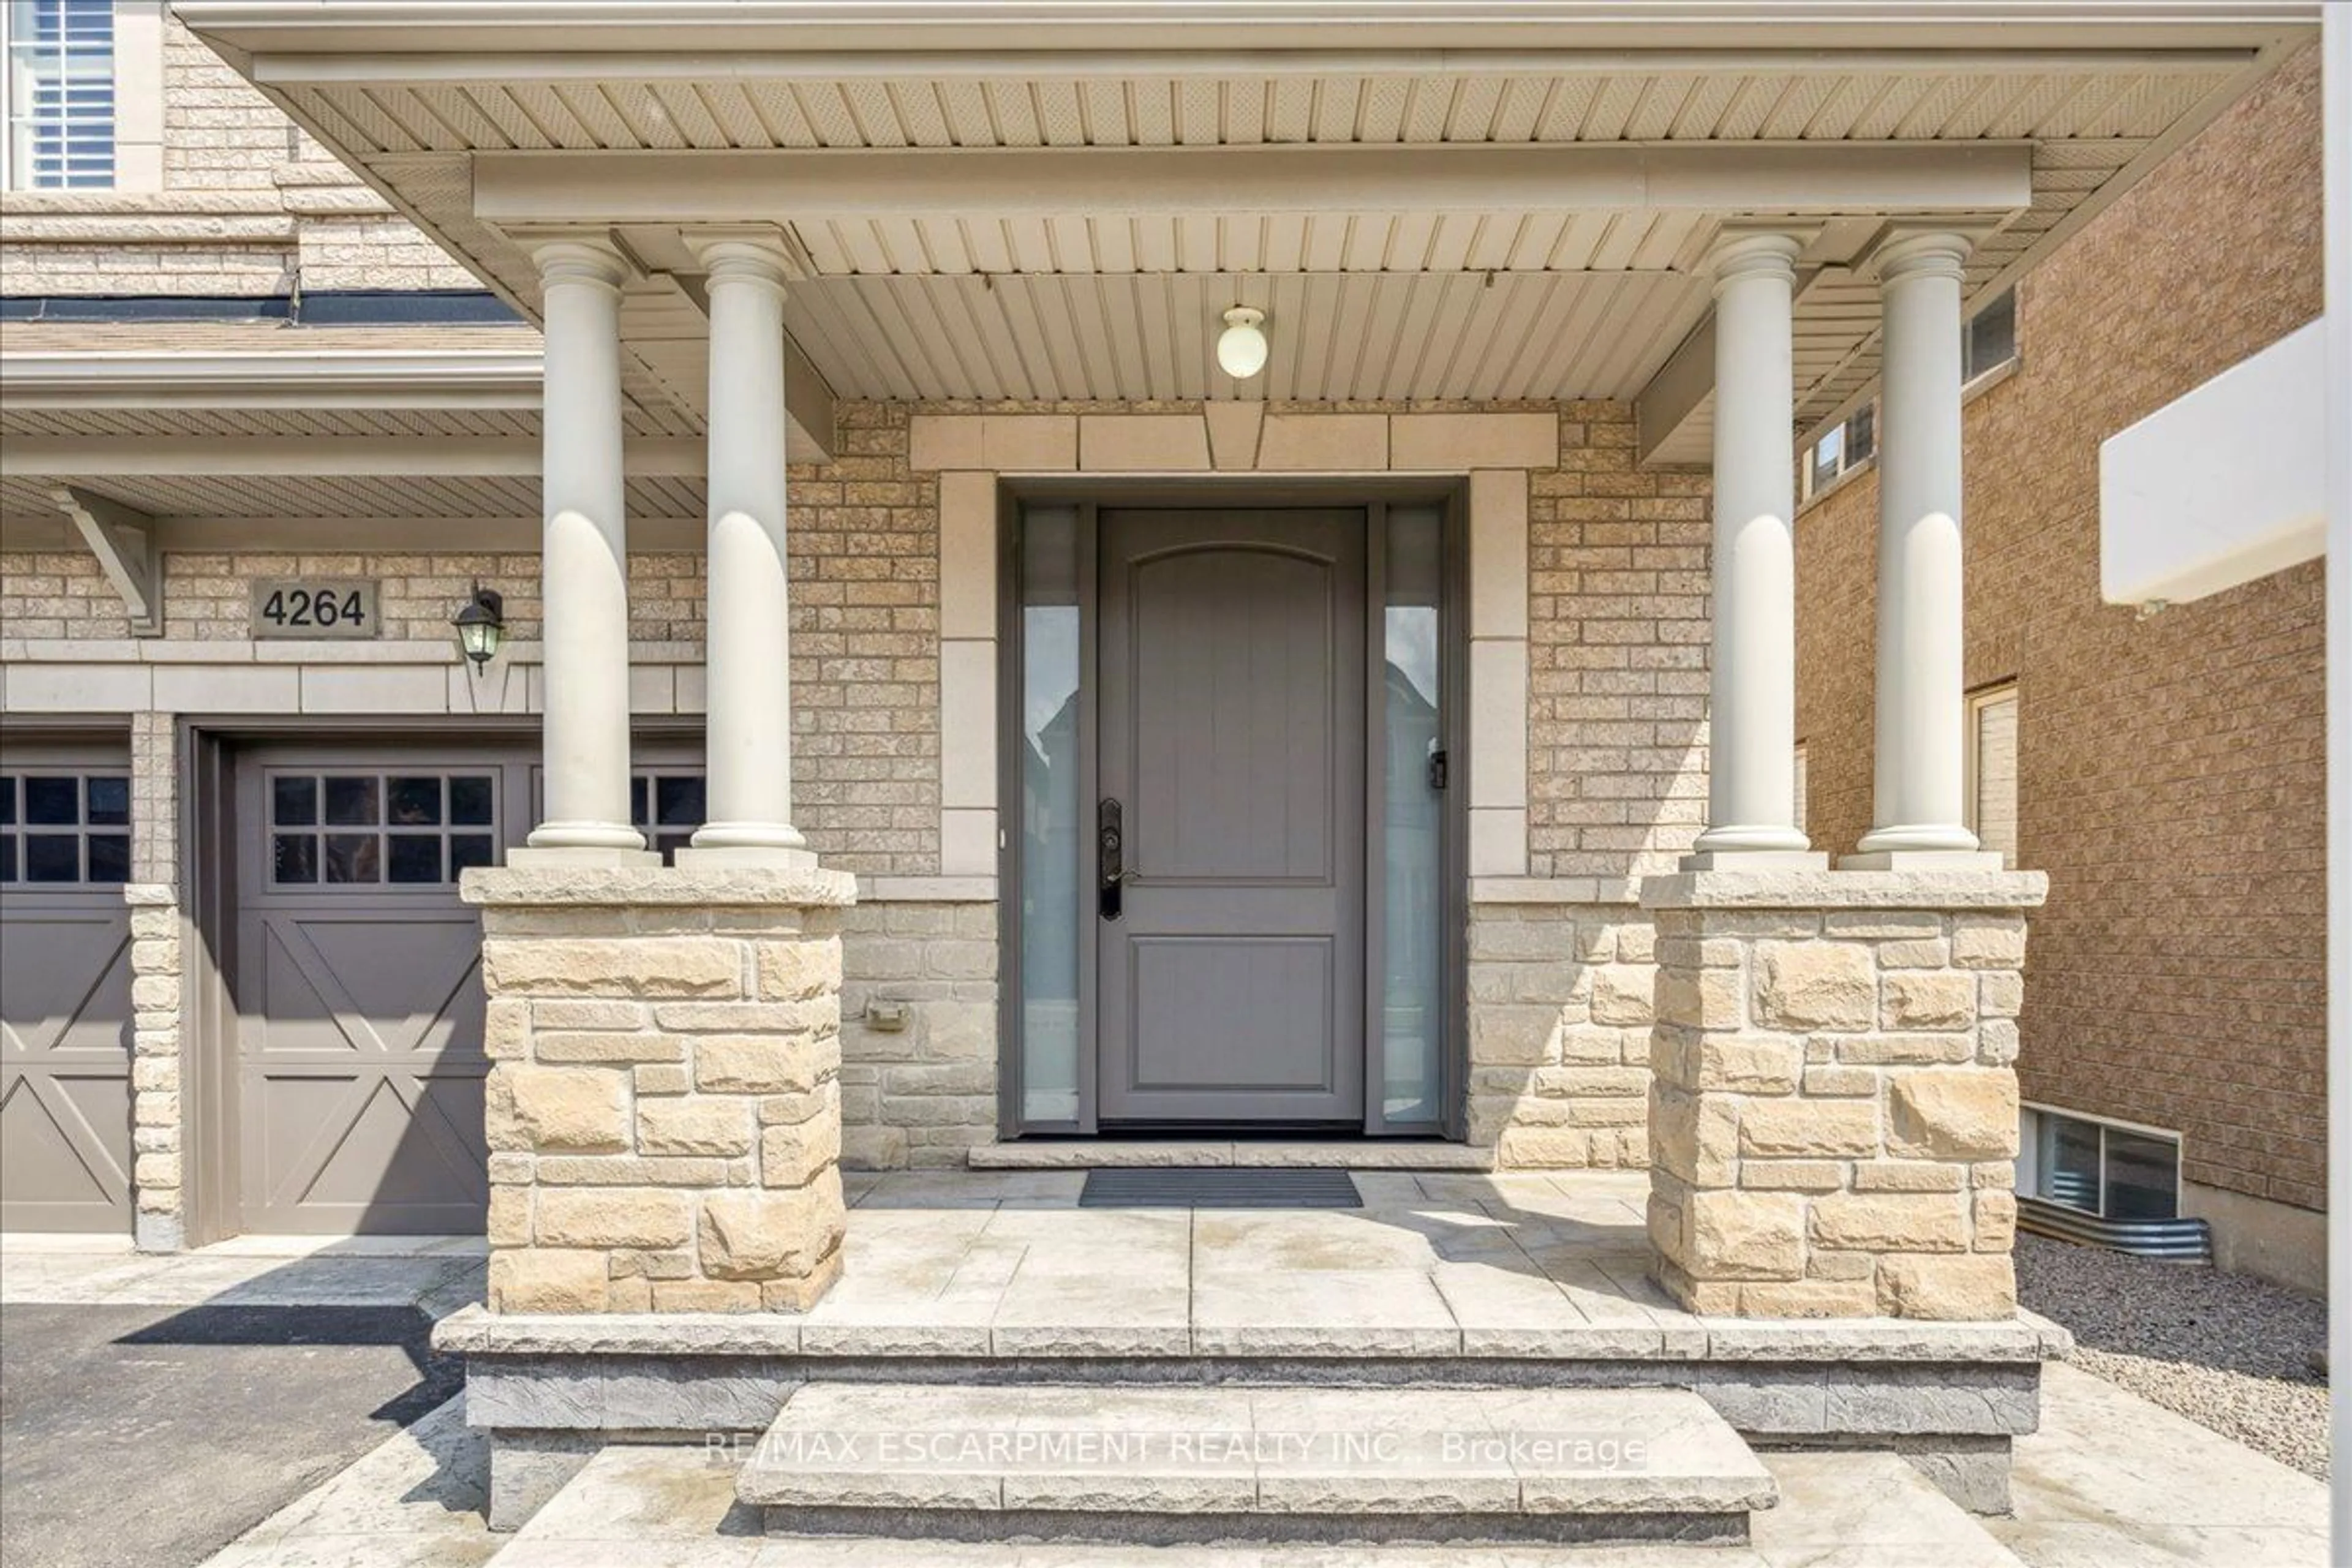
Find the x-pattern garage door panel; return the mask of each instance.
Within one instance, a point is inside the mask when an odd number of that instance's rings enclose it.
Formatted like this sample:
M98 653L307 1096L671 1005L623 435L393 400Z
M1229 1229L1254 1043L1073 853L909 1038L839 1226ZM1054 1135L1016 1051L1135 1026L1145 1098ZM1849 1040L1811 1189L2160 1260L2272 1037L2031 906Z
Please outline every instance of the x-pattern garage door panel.
M131 1226L133 1152L131 1073L131 974L128 912L121 894L130 862L131 800L128 772L120 750L79 742L47 742L12 735L0 760L0 1229L123 1232Z
M478 927L467 910L390 911L378 908L272 909L247 913L240 942L258 1008L247 1005L243 1094L247 1225L253 1229L447 1233L478 1228L487 1199L481 1101L484 1074Z
M0 900L0 989L5 989L5 1016L0 1016L0 1212L6 1229L120 1230L128 1223L131 1106L128 1058L131 978L127 922L118 892L46 899L14 889Z

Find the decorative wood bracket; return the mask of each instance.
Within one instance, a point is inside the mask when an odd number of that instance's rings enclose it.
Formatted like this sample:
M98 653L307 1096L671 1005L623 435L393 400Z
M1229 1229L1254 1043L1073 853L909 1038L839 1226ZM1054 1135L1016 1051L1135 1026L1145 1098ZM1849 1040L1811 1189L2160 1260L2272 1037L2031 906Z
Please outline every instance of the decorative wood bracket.
M134 637L156 637L163 631L163 585L160 553L155 545L153 517L77 487L61 485L51 489L52 500L68 516L124 603Z

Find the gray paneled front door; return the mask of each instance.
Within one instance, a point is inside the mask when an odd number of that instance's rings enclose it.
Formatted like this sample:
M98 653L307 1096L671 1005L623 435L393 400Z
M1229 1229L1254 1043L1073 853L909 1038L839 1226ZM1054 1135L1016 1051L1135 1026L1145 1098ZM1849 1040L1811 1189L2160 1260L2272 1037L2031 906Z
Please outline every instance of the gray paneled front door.
M1103 510L1099 536L1099 795L1117 805L1122 840L1116 879L1105 864L1097 877L1099 1116L1104 1121L1359 1122L1363 1114L1366 514L1355 510Z

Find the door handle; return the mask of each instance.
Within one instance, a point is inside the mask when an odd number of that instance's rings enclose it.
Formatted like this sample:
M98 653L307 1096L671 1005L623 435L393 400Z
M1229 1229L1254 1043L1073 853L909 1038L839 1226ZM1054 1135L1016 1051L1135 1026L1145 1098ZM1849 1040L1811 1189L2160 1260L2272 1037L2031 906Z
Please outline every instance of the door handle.
M1122 886L1127 877L1123 864L1123 816L1121 805L1116 798L1105 797L1098 802L1098 902L1100 918L1117 921L1122 915Z

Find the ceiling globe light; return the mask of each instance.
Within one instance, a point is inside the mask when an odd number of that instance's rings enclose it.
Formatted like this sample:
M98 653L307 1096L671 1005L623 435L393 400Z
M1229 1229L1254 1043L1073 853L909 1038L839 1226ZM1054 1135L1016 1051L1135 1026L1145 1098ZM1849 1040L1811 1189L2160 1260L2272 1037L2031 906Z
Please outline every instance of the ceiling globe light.
M1222 313L1226 326L1217 342L1216 353L1221 369L1235 380L1246 380L1258 374L1265 365L1269 351L1266 336L1262 329L1265 312L1251 307L1236 305Z

